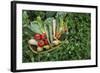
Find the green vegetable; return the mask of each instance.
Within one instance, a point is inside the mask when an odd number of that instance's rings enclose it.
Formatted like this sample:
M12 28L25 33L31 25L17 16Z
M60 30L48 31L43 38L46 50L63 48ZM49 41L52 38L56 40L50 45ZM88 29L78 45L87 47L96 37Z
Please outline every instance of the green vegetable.
M53 19L53 38L56 39L57 39L56 36L56 21L57 20Z
M49 44L52 45L53 39L53 19L55 18L47 18L44 23L44 25L47 37Z
M57 12L56 17L57 22L56 29L57 27L56 31L61 33L64 29L64 18L66 17L66 13L64 12Z
M40 16L37 16L36 22L37 21L41 29L40 29L42 32L43 34L45 32L44 27L43 21L42 21Z
M40 33L41 35L42 32L41 27L40 27L38 22L36 21L32 21L34 22L31 22L30 28L32 31L36 33Z
M30 27L29 27L33 32L38 33L40 34L45 32L44 29L43 20L42 22L40 15L39 17L38 15L36 20L31 22Z

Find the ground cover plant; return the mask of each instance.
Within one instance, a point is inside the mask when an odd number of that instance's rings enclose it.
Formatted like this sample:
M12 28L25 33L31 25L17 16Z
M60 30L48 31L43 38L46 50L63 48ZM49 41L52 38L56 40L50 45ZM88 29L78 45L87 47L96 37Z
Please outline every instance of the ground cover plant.
M22 13L22 26L23 32L22 39L23 37L22 44L23 44L22 47L22 59L23 63L32 62L39 62L54 61L58 61L75 60L82 60L91 59L91 14L89 13L79 13L69 12L65 12L43 11L26 10L23 10ZM46 40L50 39L49 43L53 42L51 38L52 36L50 35L52 31L50 31L52 28L51 24L50 24L52 20L56 20L58 26L59 23L59 27L57 27L56 28L57 30L55 31L62 31L62 29L60 30L59 28L63 27L61 28L67 27L67 29L65 33L60 39L60 40L64 40L62 44L61 42L61 45L56 48L58 49L53 50L53 51L41 53L37 54L33 52L30 50L28 40L32 37L39 40L40 39L36 33L40 33L44 32L44 28L47 27L49 27L45 29L51 29L48 31L46 31L46 34L49 36L45 36L48 38L45 38ZM43 46L43 44L39 43L38 46ZM40 28L36 25L39 24ZM60 25L63 23L65 25ZM58 35L57 38L59 38ZM41 37L43 38L45 37ZM44 26L46 27L43 27ZM38 30L39 29L41 30Z

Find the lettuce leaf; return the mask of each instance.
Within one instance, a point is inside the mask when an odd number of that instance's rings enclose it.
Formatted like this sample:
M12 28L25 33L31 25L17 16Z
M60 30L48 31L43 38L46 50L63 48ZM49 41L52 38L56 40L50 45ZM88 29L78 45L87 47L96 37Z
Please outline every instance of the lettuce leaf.
M41 34L42 33L41 28L38 23L37 21L32 21L34 22L31 22L30 28L33 32Z

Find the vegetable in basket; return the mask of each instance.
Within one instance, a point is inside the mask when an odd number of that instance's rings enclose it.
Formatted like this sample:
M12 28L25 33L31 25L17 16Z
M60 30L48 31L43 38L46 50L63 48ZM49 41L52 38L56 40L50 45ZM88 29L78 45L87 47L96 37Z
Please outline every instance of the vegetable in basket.
M62 12L57 12L56 15L56 19L52 17L47 18L46 20L42 21L40 16L37 16L37 19L35 21L31 22L30 27L33 32L34 32L34 40L37 41L37 49L38 53L39 51L43 51L44 47L45 49L49 49L53 47L54 46L56 46L60 44L61 42L61 40L60 39L63 33L67 32L67 25L65 21L64 20L65 16L66 18L66 13ZM33 41L31 41L35 44L31 44L33 45L36 45Z
M53 24L52 26L53 22L53 19L55 18L47 18L44 23L44 26L47 37L48 41L51 46L54 44L52 44L53 42Z
M64 33L65 26L66 26L64 22L64 18L66 17L66 13L64 12L57 12L56 17L56 23L57 21L56 29L57 27L56 32L56 37L59 39L62 33Z

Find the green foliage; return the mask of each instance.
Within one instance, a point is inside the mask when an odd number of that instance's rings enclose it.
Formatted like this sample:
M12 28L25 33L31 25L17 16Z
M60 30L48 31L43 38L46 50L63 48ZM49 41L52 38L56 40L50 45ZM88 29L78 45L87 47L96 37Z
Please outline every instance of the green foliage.
M23 47L22 45L23 49L22 48L23 52L23 60L22 60L24 63L29 62L38 62L51 61L55 61L72 60L81 60L90 59L91 57L91 15L88 13L78 13L66 12L68 13L62 12L52 12L46 11L48 12L44 11L35 11L23 10L22 16L23 28L23 43L22 41ZM65 21L65 23L68 27L68 33L66 37L65 42L62 43L61 46L60 46L56 49L50 52L43 53L41 54L35 54L30 50L27 42L29 41L27 40L34 36L35 31L34 33L33 30L37 30L34 28L41 29L42 31L41 27L44 28L41 26L44 26L44 23L49 22L51 21L48 19L53 19L51 18L55 18L59 21L60 19L60 22ZM41 23L40 27L36 26L39 24L37 23ZM36 33L41 33L41 31L39 30L35 32L38 32ZM58 16L62 18L59 19L57 18ZM50 26L49 29L51 29ZM37 22L34 22L35 21Z

